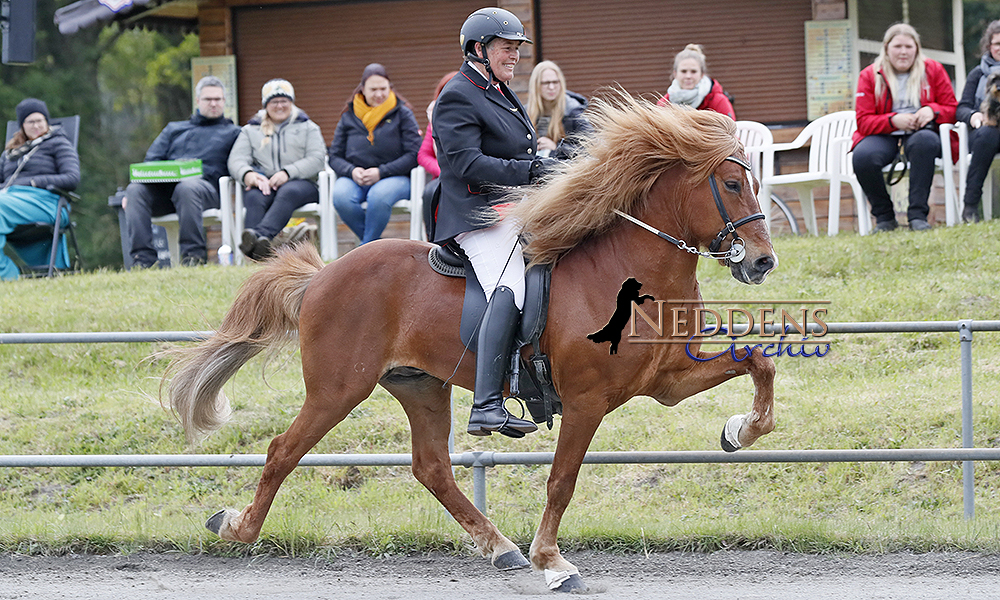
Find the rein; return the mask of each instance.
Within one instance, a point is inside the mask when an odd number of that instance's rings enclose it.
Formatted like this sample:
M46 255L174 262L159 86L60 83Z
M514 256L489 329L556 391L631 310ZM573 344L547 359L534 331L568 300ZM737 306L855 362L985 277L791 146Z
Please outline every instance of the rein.
M740 263L745 257L745 243L736 232L736 228L756 220L765 219L764 214L760 212L752 214L734 221L731 220L721 200L714 173L708 179L715 204L725 224L710 244L708 252L701 251L694 247L687 245L685 241L674 237L651 226L644 222L615 208L613 212L689 253L713 259L725 260L729 263ZM724 159L735 163L741 166L749 172L751 168L749 164L733 156ZM730 248L724 252L718 251L722 243L729 235L733 238Z

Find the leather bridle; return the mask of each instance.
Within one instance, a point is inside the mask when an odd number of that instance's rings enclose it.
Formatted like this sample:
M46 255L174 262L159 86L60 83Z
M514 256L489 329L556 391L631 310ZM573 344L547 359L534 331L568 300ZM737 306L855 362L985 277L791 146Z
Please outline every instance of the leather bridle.
M758 212L741 218L734 221L729 217L719 193L714 173L709 176L710 187L716 207L725 224L710 244L708 252L703 252L694 247L688 245L682 240L660 231L653 227L619 210L613 210L616 214L655 234L661 238L690 253L714 259L724 260L728 263L739 263L745 258L745 244L736 232L737 228L748 223L765 218L765 214ZM741 166L749 172L751 168L749 164L743 160L734 156L728 156L724 160L736 163ZM726 237L733 237L729 250L723 252L718 251Z

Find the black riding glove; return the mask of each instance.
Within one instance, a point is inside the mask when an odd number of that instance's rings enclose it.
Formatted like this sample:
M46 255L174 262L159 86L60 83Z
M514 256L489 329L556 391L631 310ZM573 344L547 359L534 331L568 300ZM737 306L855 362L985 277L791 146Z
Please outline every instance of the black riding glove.
M532 160L529 170L529 183L535 183L553 171L558 162L556 159L545 157L539 157Z

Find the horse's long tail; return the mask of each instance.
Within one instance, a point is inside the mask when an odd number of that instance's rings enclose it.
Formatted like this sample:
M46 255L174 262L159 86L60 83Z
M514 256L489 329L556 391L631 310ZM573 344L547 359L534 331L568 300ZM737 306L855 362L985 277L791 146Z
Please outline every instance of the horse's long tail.
M263 350L276 351L293 338L298 329L299 312L308 283L325 266L313 245L305 243L291 249L283 248L258 271L245 281L217 331L208 339L194 346L173 351L175 358L171 367L177 369L169 384L169 406L183 426L188 442L192 444L222 427L229 420L230 412L228 400L222 392L223 385L249 360Z

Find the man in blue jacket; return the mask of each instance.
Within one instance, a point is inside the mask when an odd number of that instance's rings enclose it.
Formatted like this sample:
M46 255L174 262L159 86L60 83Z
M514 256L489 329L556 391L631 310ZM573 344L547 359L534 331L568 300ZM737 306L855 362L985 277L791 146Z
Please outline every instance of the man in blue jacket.
M147 268L156 265L157 253L152 244L151 218L177 212L179 225L179 251L182 265L190 266L206 263L207 251L202 216L203 210L220 207L218 183L220 177L227 174L227 162L230 151L241 129L223 115L225 104L225 90L223 82L212 75L201 79L196 86L197 108L189 120L169 123L154 141L146 153L145 161L192 159L202 159L202 176L189 178L176 183L131 183L127 188L123 203L131 239L131 255L134 267Z

